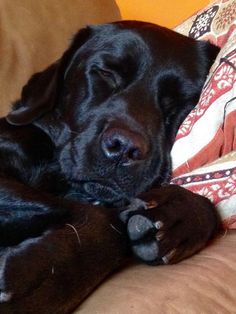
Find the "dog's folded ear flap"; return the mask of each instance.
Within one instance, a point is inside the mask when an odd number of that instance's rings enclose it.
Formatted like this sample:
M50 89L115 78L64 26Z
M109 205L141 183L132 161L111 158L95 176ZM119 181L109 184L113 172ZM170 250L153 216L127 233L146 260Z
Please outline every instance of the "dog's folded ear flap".
M13 106L12 111L8 114L6 118L8 122L14 125L25 125L30 123L39 117L44 113L48 111L53 108L55 102L57 78L58 64L56 63L49 66L45 71L34 74L28 82L23 88L21 96L21 100L17 101Z
M61 94L61 90L63 89L64 74L74 55L79 48L86 42L90 35L91 31L90 26L79 31L74 38L71 45L68 50L66 50L61 59L51 65L44 71L34 74L28 82L23 88L21 96L21 99L14 104L10 113L6 116L6 120L11 124L16 125L25 125L30 123L37 119L47 112L53 109L56 105Z

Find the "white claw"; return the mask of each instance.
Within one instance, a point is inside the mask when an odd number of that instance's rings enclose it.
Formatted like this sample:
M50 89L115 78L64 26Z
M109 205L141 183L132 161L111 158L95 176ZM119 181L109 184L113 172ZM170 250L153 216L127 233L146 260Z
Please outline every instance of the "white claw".
M174 249L172 250L164 256L163 255L162 260L165 265L169 264L170 260L172 259L176 252L176 249Z
M94 201L92 204L96 206L100 205L100 201Z
M166 266L169 262L169 261L167 257L165 256L163 256L162 259L163 262Z
M155 208L159 205L158 204L155 200L151 200L151 201L146 202L147 209L150 209Z
M10 301L11 297L12 299L13 294L10 292L0 292L0 303L2 303Z
M154 224L154 226L157 228L155 229L159 229L158 230L162 228L164 224L163 223L163 222L159 220L158 222L157 220Z

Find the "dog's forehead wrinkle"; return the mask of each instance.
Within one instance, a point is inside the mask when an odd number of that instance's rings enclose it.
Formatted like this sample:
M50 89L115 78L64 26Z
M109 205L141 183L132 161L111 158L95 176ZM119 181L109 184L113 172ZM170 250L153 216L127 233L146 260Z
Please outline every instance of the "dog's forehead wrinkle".
M113 59L113 60L121 63L126 62L132 62L136 65L140 72L141 72L152 64L152 55L149 47L139 35L134 33L129 30L115 34L112 39L112 35L105 41L102 50L108 52Z
M101 61L101 57L107 57L109 55L121 63L122 63L123 59L129 57L133 59L136 63L139 56L146 56L139 59L137 65L141 68L147 67L147 63L152 64L152 55L150 51L150 48L140 35L136 32L128 29L120 29L115 31L111 31L108 36L106 35L107 31L106 28L102 28L99 33L95 32L93 36L91 36L83 46L78 48L72 57L65 71L64 75L64 79L65 79L69 71L74 63L78 62L79 65L81 62L85 58L89 52L90 58L98 61L99 54Z

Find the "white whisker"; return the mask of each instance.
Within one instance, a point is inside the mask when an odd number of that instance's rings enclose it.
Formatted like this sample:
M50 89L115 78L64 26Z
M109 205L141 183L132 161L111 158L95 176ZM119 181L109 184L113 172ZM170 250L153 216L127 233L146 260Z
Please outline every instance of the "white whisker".
M117 233L122 234L122 232L115 227L113 226L115 225L110 224L111 228L115 230Z
M73 225L66 223L66 225L70 227L71 229L72 227L72 229L75 233L79 244L81 247L81 241L78 233L77 230Z

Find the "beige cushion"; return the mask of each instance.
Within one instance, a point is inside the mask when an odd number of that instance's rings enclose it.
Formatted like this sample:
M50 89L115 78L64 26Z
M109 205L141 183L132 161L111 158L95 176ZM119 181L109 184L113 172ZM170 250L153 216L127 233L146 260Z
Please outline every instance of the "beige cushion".
M1 0L0 3L0 99L0 115L4 115L9 109L10 103L18 98L22 87L33 73L42 69L57 59L67 47L72 36L78 29L88 24L108 22L120 19L120 13L115 1L111 0L12 0Z
M114 275L99 287L79 308L76 314L166 314L173 314L177 313L186 314L211 314L236 313L236 231L231 231L221 237L207 248L200 253L176 265L154 267L142 265L134 265Z

